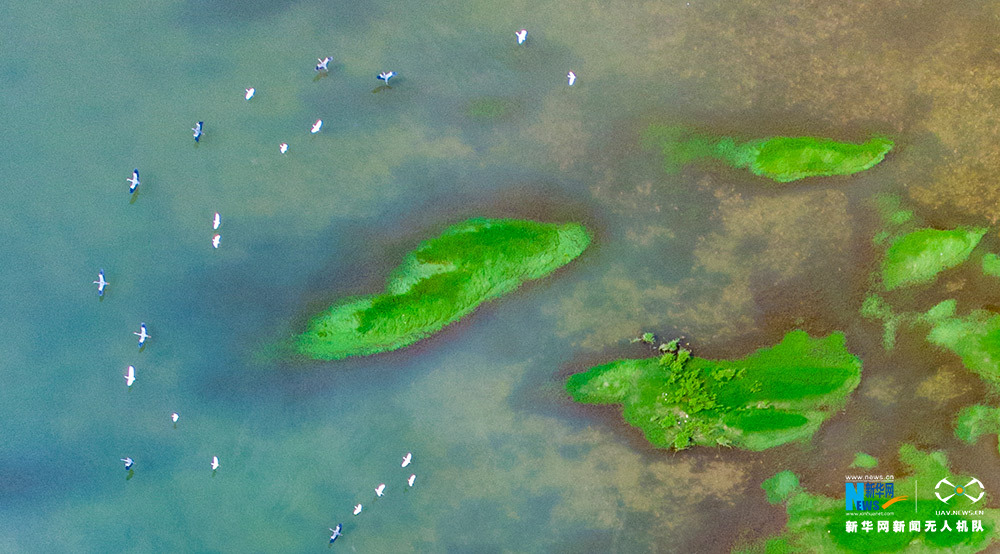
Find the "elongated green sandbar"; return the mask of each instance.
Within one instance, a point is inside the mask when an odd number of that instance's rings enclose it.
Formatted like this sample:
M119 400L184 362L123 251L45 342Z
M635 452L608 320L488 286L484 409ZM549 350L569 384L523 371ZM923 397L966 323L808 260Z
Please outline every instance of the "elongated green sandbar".
M849 175L869 169L881 162L894 145L893 141L884 137L874 137L860 144L815 137L786 137L782 136L738 142L734 137L704 135L679 127L652 125L645 132L643 141L647 146L659 149L663 156L664 169L671 174L690 162L706 159L720 160L735 168L746 168L756 175L769 178L777 182L784 183L809 177Z
M513 291L524 282L545 276L579 256L589 244L590 238L585 228L577 223L555 224L509 219L471 219L448 228L438 237L425 241L408 254L388 278L384 293L343 299L312 319L304 332L295 338L294 347L300 353L313 358L328 360L390 351L410 345L434 333L471 312L482 303Z

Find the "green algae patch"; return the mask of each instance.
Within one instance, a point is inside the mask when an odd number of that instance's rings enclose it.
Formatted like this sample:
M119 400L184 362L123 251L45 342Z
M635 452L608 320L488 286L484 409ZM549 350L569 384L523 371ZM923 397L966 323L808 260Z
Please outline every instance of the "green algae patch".
M996 277L1000 277L1000 256L993 253L986 253L982 259L982 270L985 275Z
M781 184L809 177L849 175L869 169L881 162L894 145L893 141L883 137L874 137L860 144L813 137L777 137L739 142L734 137L718 137L696 133L680 127L652 125L644 133L643 142L647 147L658 148L663 156L664 169L669 173L676 173L683 166L695 161L710 159L721 161L735 168L746 168L756 175L769 178Z
M791 470L785 470L773 476L762 483L761 487L766 493L768 501L772 504L777 504L786 501L789 497L802 491L798 477Z
M857 452L851 466L852 467L869 469L878 466L878 461L875 457L862 452Z
M910 473L908 477L894 480L894 497L905 497L884 508L863 512L846 510L845 496L834 498L810 493L799 486L794 474L784 471L765 481L761 486L773 504L775 499L785 503L788 519L786 527L780 535L764 539L738 551L747 553L808 552L942 552L968 553L979 552L989 547L994 540L994 532L1000 517L1000 510L985 508L986 498L974 504L964 497L952 498L946 507L934 495L934 484L945 478L958 487L970 482L971 476L957 476L950 471L944 452L921 452L911 445L902 445L899 457ZM968 515L945 515L952 510L970 510ZM919 521L919 530L911 528L911 521ZM886 498L876 500L881 505L886 505ZM927 524L933 520L933 528Z
M955 427L955 434L958 439L974 445L983 434L1000 434L1000 409L981 405L973 405L965 408L957 415Z
M978 375L996 389L1000 391L1000 314L984 310L975 310L964 316L956 316L956 300L946 300L933 307L921 317L922 321L932 325L926 339L931 343L947 349L959 356L964 366Z
M987 232L986 228L960 228L951 230L921 229L906 234L896 239L888 248L882 267L882 277L886 291L905 286L932 282L940 272L958 265L965 261Z
M861 361L846 349L843 333L835 333L823 338L812 338L803 330L788 332L780 343L735 360L710 360L692 356L689 350L681 348L669 349L661 356L643 359L625 359L598 366L569 377L566 386L574 401L593 404L622 404L625 421L642 430L646 438L656 447L682 449L692 445L711 446L735 446L751 450L761 450L810 437L827 418L844 404L846 397L860 383Z
M390 351L410 345L434 333L471 312L482 303L513 291L526 281L544 277L578 257L590 243L590 237L582 225L571 223L561 225L509 219L471 219L448 228L438 237L423 242L388 276L385 293L344 299L311 320L305 332L294 338L294 348L300 353L316 359L331 360Z

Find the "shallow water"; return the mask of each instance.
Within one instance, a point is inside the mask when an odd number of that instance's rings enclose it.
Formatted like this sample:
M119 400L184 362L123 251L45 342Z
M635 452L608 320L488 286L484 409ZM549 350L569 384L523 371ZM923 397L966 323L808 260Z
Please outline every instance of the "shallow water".
M811 491L835 494L855 452L863 449L900 474L895 454L903 441L947 450L956 468L1000 484L995 441L965 446L952 437L950 420L961 406L985 399L985 387L953 357L904 332L893 354L882 351L880 327L857 316L869 274L877 262L869 239L878 225L868 199L877 192L900 192L931 225L981 224L1000 214L1000 206L960 168L997 169L995 85L1000 59L990 27L1000 10L977 2L955 2L943 13L931 2L802 2L780 7L756 1L642 3L421 2L211 2L9 4L0 23L0 123L8 138L0 155L6 199L0 206L2 249L0 304L0 419L0 552L312 551L326 548L327 529L342 521L345 535L334 547L353 551L714 552L782 529L784 509L768 505L758 484L778 470L793 469ZM647 354L626 340L644 331L687 336L702 357L741 356L799 326L815 334L841 329L865 364L861 387L811 441L757 453L695 449L674 454L651 449L615 408L576 407L562 391L565 375L620 357ZM268 346L300 328L308 315L342 295L374 292L404 253L456 220L476 215L585 222L595 243L579 260L408 349L363 359L320 364L273 358ZM655 153L639 148L639 133L654 121L749 137L806 133L858 141L874 131L892 135L898 146L882 165L854 177L811 180L778 186L724 167L694 167L666 176ZM923 308L948 295L1000 304L1000 290L967 267L909 299ZM469 115L470 104L483 97L503 99L509 110L493 121ZM135 166L143 175L139 195L130 203L125 180ZM102 301L89 283L103 266L111 283ZM153 337L140 353L131 334L145 320ZM222 212L222 247L210 248L214 211ZM329 76L316 79L313 58L333 55ZM400 75L375 95L377 72L391 69ZM120 374L135 364L138 382L127 391ZM206 137L196 145L187 128L204 120ZM127 455L137 461L130 481L117 460ZM518 48L512 33L528 27L528 43ZM321 134L307 133L316 118L325 120ZM405 452L415 453L412 467L398 467ZM373 488L383 481L388 492L376 502ZM572 88L564 83L570 68L580 77Z

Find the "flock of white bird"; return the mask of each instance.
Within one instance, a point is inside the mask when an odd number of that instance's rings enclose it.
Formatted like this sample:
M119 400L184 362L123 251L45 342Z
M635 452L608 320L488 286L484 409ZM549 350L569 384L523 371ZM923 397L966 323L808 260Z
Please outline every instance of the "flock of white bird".
M144 348L147 339L151 338L147 331L146 324L141 322L139 331L132 333L138 336L138 346L140 350ZM93 283L98 285L97 291L99 297L103 297L106 288L110 283L106 281L103 267L99 271L98 278ZM134 194L140 185L139 169L135 168L132 173L132 177L127 179L130 194ZM136 380L134 365L129 365L124 376L127 387L131 388ZM319 58L315 70L319 72L329 72L328 64L332 61L331 57ZM192 130L195 141L199 142L204 132L203 122L199 121ZM390 79L396 75L395 71L379 72L376 77L388 86ZM335 528L329 528L332 533L330 544L342 535L342 524L338 523ZM518 45L525 43L528 33L525 28L515 32ZM120 459L127 471L131 474L134 461L130 456ZM215 211L212 222L213 231L217 231L221 225L221 214ZM312 134L320 132L323 124L322 119L317 119L310 129ZM376 499L385 495L386 484L382 483L375 487ZM402 459L401 467L405 468L412 463L412 453L408 452ZM219 457L213 455L210 466L214 474L220 466ZM245 100L250 101L256 93L255 87L245 88ZM220 245L221 236L218 232L212 236L212 246L217 249ZM573 86L577 77L573 71L567 73L568 86ZM359 503L353 507L353 515L357 516L363 511L363 505ZM413 487L417 474L411 474L406 481L408 487ZM279 146L279 152L284 155L288 150L288 144L283 142ZM180 416L174 411L170 416L175 428Z

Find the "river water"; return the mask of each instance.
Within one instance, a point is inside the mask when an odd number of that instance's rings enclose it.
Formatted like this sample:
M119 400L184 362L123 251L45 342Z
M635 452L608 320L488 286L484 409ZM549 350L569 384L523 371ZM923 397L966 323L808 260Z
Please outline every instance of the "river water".
M7 3L0 25L0 123L4 131L0 319L0 552L311 552L327 548L327 528L344 523L344 536L333 548L361 552L720 552L783 529L784 508L767 504L759 482L780 470L793 469L809 490L835 495L856 451L878 456L881 471L903 474L895 455L903 441L947 451L957 469L1000 484L995 438L970 447L953 439L950 422L959 407L985 399L985 387L950 355L931 349L918 333L903 333L893 353L883 351L880 328L857 313L877 258L870 239L878 224L869 199L876 193L899 193L930 225L988 224L1000 215L1000 198L990 181L999 165L1000 52L994 36L1000 8L981 2L867 1L485 2L182 1L78 3ZM797 327L819 334L841 329L865 364L861 387L811 441L757 453L697 448L678 453L653 450L615 409L572 405L561 388L567 375L619 357L649 355L627 340L646 330L666 339L683 334L703 357L741 356ZM394 353L328 364L277 357L270 346L302 328L307 317L343 295L375 292L405 252L455 221L475 216L584 222L594 233L594 245L571 265L476 312L433 338ZM898 143L883 165L854 176L775 185L721 166L699 166L668 176L638 138L654 122L746 137L807 134L859 141L878 131ZM1000 303L1000 290L970 269L957 271L908 299L917 308L959 294L971 302ZM101 267L111 283L101 301L90 283ZM137 166L143 182L131 203L125 180ZM221 247L212 249L211 216L222 213ZM142 320L153 337L141 352L133 336ZM396 70L390 89L377 89L376 72ZM315 75L314 59L332 55L329 75ZM206 136L196 145L187 128L204 120ZM138 380L129 391L120 375L132 364ZM528 28L527 43L517 46L513 31ZM130 480L118 459L136 460ZM983 244L998 250L993 230Z

